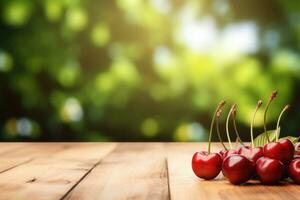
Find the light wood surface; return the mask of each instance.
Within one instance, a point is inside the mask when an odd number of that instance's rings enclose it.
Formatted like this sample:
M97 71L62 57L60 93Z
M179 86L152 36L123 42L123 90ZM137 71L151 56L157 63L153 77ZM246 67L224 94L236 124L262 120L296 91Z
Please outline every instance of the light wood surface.
M247 184L240 186L231 185L221 174L214 181L204 181L196 177L191 170L191 157L195 151L206 150L207 143L0 143L0 199L36 199L76 199L101 200L111 199L115 200L124 199L196 199L205 200L209 199L216 200L220 199L229 200L239 199L244 200L262 200L266 199L275 200L300 199L300 185L285 183L275 186L264 186L255 181L251 181ZM219 151L222 146L216 143L212 145L213 151Z

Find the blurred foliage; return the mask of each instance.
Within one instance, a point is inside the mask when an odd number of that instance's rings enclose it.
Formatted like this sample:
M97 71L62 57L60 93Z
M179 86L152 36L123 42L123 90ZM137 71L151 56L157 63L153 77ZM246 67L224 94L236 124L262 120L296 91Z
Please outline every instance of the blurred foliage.
M242 1L228 0L100 0L0 0L0 110L0 140L81 141L197 141L207 139L207 131L212 113L220 99L226 99L229 104L236 103L238 107L238 123L243 140L249 139L249 122L258 98L266 102L272 90L276 88L280 91L269 113L269 127L274 129L274 123L280 111L287 102L293 107L282 122L282 135L299 135L300 103L300 54L300 5L299 1L269 0L246 0ZM262 124L262 109L258 114L256 122L256 133L261 132Z

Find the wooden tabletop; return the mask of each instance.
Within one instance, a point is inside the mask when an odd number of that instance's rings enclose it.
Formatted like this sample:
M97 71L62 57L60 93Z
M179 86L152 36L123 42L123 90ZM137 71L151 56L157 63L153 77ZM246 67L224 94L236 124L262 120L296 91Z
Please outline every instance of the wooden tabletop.
M286 183L276 186L264 186L254 181L242 186L236 186L229 184L221 175L214 181L204 181L194 176L191 167L191 157L195 151L205 150L207 144L203 143L1 143L0 148L0 199L36 199L54 199L89 199L93 200L128 199L188 199L213 200L224 199L229 200L242 199L256 200L275 199L289 200L300 199L300 186ZM214 151L221 149L220 144L213 144Z

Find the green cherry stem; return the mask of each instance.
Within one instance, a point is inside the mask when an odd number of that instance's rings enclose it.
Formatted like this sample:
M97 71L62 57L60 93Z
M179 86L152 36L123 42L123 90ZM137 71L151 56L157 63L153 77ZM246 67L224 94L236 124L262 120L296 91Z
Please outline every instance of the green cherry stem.
M274 90L269 98L269 100L266 106L264 113L264 132L265 132L267 137L267 141L270 142L270 140L266 125L266 117L268 109L270 104L277 95L277 94L278 93L276 89L275 92Z
M213 117L211 121L209 135L208 151L208 154L210 154L211 146L211 140L213 128L214 123L216 115L219 110L220 109L224 106L226 102L223 100L221 100L216 109L214 113Z
M258 110L261 106L262 105L262 101L260 99L257 103L257 105L254 113L252 117L251 124L250 132L251 136L251 145L253 149L254 147L254 143L253 130L253 126L256 115L256 114Z
M232 149L232 145L229 133L229 119L232 113L233 109L234 106L232 106L228 114L226 121L226 130L227 138L229 143L230 149Z
M232 115L234 130L236 134L237 139L242 146L244 146L244 144L240 137L239 133L237 129L236 123L236 119L237 111L236 104L234 104L233 107Z
M282 116L285 111L289 109L290 106L288 105L286 105L281 112L279 116L277 121L276 132L276 141L280 140L279 139L280 134L279 127L280 121Z
M219 111L218 110L216 117L217 115L216 122L216 127L217 133L219 140L221 143L224 149L227 150L227 149L224 143L223 144L223 140L222 140L219 128L219 120L221 116L222 111L220 108Z

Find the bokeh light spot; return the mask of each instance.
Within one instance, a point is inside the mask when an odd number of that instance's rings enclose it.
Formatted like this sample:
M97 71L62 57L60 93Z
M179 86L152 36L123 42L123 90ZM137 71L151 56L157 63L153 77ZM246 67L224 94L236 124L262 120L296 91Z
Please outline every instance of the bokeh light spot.
M54 22L58 21L62 15L63 9L63 5L62 1L58 0L46 0L45 3L45 12L47 17L49 21Z
M110 38L110 32L108 27L104 24L96 24L98 25L94 26L91 32L91 39L93 43L94 44L99 47L103 47L104 46L109 42Z
M75 98L68 98L64 103L64 104L61 109L60 112L61 119L65 122L77 122L81 120L83 116L83 110L79 101Z
M144 120L141 125L141 130L143 134L147 137L153 137L157 135L159 131L159 125L157 121L155 119L151 118L148 118Z
M4 72L10 71L13 65L13 59L10 54L6 53L8 52L0 51L0 73L1 71Z
M7 4L6 4L4 8L3 17L6 23L13 26L19 26L23 25L28 22L29 19L32 11L32 7L33 7L30 1L22 0L12 0Z
M67 9L66 18L66 25L73 31L80 31L84 29L88 22L88 16L86 12L86 11L79 7L74 7Z

